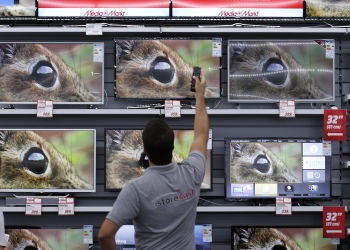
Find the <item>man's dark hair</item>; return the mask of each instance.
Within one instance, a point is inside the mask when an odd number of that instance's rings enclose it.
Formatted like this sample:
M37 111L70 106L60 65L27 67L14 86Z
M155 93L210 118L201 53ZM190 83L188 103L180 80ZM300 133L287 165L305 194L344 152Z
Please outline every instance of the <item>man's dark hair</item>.
M174 148L174 133L171 127L167 123L162 120L151 120L145 127L142 134L142 138L144 146L148 156L149 160L156 165L165 165L171 163L172 159L172 152Z

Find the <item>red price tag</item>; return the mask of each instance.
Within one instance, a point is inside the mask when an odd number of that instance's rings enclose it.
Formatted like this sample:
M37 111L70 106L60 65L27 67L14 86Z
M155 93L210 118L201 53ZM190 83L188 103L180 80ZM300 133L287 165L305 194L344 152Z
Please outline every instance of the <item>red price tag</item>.
M346 111L348 110L342 109L336 110L330 109L328 110L324 110L324 140L333 141L345 141L346 139Z
M74 215L74 198L72 197L65 197L63 198L59 198L58 203L58 215Z
M290 198L285 198L277 197L276 200L276 214L279 215L291 215L292 213L292 208L291 203L292 205L292 199Z
M38 100L37 103L37 117L48 118L49 118L53 117L53 101L49 100Z
M26 200L26 205L25 214L28 215L41 215L42 207L42 200L41 198L29 197Z
M346 211L344 206L338 206L336 207L323 207L323 237L326 238L345 238L345 232L346 228L345 227L345 215Z
M165 110L165 117L176 118L182 117L181 116L181 104L179 100L165 100L165 106L164 104Z

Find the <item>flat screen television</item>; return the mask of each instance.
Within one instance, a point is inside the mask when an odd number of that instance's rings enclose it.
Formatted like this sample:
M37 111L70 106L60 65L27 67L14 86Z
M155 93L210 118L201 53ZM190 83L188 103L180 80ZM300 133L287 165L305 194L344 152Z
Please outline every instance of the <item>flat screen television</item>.
M6 227L5 233L9 235L9 241L12 245L12 249L31 249L54 250L88 250L92 249L93 245L91 244L84 244L84 232L83 228L46 228L24 227Z
M35 104L39 100L52 100L54 104L103 104L104 90L104 43L98 42L62 43L2 43L0 45L0 86L2 90L0 93L0 104Z
M123 39L119 38L115 40L116 63L116 99L123 99L161 100L170 99L194 99L194 92L190 92L190 82L192 78L193 70L193 66L199 66L205 74L207 85L205 96L207 98L220 98L220 57L212 57L212 39L189 39L185 38L181 39L149 38L129 38Z
M335 43L333 39L304 39L300 40L228 40L228 102L249 102L253 103L262 102L277 102L280 100L294 100L298 102L316 103L321 102L331 102L335 100L334 79Z
M258 199L282 197L290 197L294 199L331 199L331 143L320 138L297 139L293 138L286 139L280 138L233 138L225 137L225 177L226 197L232 199Z
M0 20L23 19L35 19L36 17L36 0L1 0L0 5Z
M135 249L135 240L134 236L135 232L134 225L123 225L118 231L115 236L115 239L117 247L116 250ZM205 225L195 225L194 232L195 236L195 240L196 250L211 250L212 248L212 243L210 242L206 242L202 239L204 239L205 229Z
M193 18L201 18L205 17L210 18L256 18L287 17L285 18L294 17L303 17L303 0L286 1L276 0L263 1L259 0L251 0L247 1L235 0L222 0L218 1L206 0L172 0L172 17Z
M109 191L120 191L125 185L129 181L142 175L144 169L138 162L143 151L142 136L142 130L132 129L121 129L107 128L105 131L105 161L106 165L105 170L105 175L106 179L105 184L105 189ZM175 129L174 132L175 137L173 157L173 161L180 162L188 156L194 137L194 130ZM209 133L209 138L207 146L207 158L205 175L201 187L201 191L208 191L212 190L212 131L210 128Z
M245 227L231 226L231 242L232 250L249 249L258 249L262 250L279 249L292 249L309 250L313 249L322 250L336 250L338 245L331 244L331 238L323 238L323 229L320 227L313 228L289 227L285 228L279 227Z
M70 19L74 18L85 19L115 19L138 18L144 19L159 18L169 18L169 7L170 3L169 0L117 0L119 1L111 0L76 0L72 1L62 0L38 0L38 18L41 19L51 18L58 19Z
M30 129L26 130L22 129L12 130L0 130L0 192L61 193L90 192L95 192L96 138L96 131L93 129L58 129L44 130Z
M324 19L332 18L332 19L336 18L337 19L349 19L349 13L350 3L347 1L343 1L321 0L305 0L306 4L306 17L307 19L311 18Z

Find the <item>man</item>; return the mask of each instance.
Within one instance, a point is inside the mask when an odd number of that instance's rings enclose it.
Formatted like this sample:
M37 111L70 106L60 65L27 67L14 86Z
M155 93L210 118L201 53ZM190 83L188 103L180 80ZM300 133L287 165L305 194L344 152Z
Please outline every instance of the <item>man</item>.
M98 236L102 250L116 250L116 244L114 238L116 233L122 225L127 224L132 219L135 227L136 250L150 249L195 250L194 229L197 205L200 193L200 187L204 177L205 171L209 121L205 105L204 96L206 83L204 74L201 74L201 81L195 76L196 100L196 112L194 122L194 141L191 146L189 157L179 164L172 162L172 152L174 148L174 134L171 128L162 120L150 121L146 126L142 135L144 150L149 160L149 166L142 176L131 181L123 188L101 227Z

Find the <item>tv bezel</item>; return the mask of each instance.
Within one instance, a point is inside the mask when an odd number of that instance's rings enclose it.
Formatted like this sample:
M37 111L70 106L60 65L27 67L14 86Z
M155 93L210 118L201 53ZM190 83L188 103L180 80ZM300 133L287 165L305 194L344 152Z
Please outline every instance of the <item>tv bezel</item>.
M75 132L84 131L89 131L93 132L93 148L94 152L93 157L93 182L92 184L93 188L91 189L59 189L61 188L45 189L36 188L34 189L27 188L19 189L13 189L1 188L0 186L0 193L35 193L37 194L44 193L48 194L49 193L92 193L96 192L96 129L34 129L30 128L26 129L25 128L21 129L12 129L5 128L0 130L15 131L58 131L56 132L62 131L67 132L71 131ZM48 139L44 137L45 141L46 140Z
M237 228L267 228L284 229L317 229L322 230L322 226L286 226L280 225L282 226L278 226L272 225L274 226L269 225L263 226L237 226L231 225L231 250L238 250L234 248L234 240L235 242L234 235L236 233L234 229ZM331 250L335 250L338 249L336 244L335 246L334 244L334 249ZM332 245L331 243L328 245ZM331 241L331 239L328 240ZM302 250L304 250L303 248Z
M105 170L104 174L105 178L104 186L104 190L110 192L119 192L123 189L121 188L108 188L107 185L106 177L107 173L107 154L106 150L107 150L106 144L107 142L106 138L108 129L109 130L142 130L145 128L143 127L131 127L127 128L123 127L110 127L104 129L104 158L105 166L104 170ZM209 161L210 171L210 188L206 189L202 189L201 187L200 192L208 192L213 191L213 146L210 151L210 155L208 156L207 154L207 158L210 157L210 163ZM187 128L183 127L179 128L175 127L172 127L174 131L177 130L193 130L193 128ZM210 128L209 129L209 133L210 135L210 131L212 135L214 129ZM129 181L132 180L131 178Z
M102 44L103 48L103 56L101 64L102 64L101 69L102 69L101 74L101 91L100 95L101 97L101 101L76 102L72 102L66 101L58 102L54 100L52 100L54 105L99 105L104 104L104 95L105 97L104 88L104 76L105 72L104 67L104 55L105 49L104 42L90 42L86 41L78 42L20 42L16 41L18 42L0 42L2 44L38 44L42 45L49 44L74 44L78 44L76 45L83 44L81 45L88 44L86 45L91 44L91 45L98 44ZM1 101L0 99L0 105L2 104L6 104L10 105L15 104L15 105L19 104L23 105L30 104L37 104L37 102L28 101L24 102L14 101L13 102L9 101ZM77 74L78 74L73 68L72 70ZM69 67L68 64L67 67Z
M120 40L157 40L161 41L166 40L200 40L198 41L205 40L212 41L214 37L115 37L114 40L114 64L115 68L114 73L114 79L115 83L114 88L114 99L120 101L146 101L157 102L164 101L170 99L181 100L182 102L189 101L193 101L195 100L195 96L191 97L183 97L185 98L176 97L166 98L168 97L160 98L142 98L132 97L122 98L118 96L117 91L117 82L116 77L117 71L116 73L117 68L116 55L116 42ZM221 80L222 62L221 57L218 57L219 64L218 75L220 80L218 88L220 88L216 92L220 96L216 97L205 97L205 100L221 100ZM191 65L194 66L201 66L199 65ZM190 86L189 89L190 91Z
M256 140L269 140L268 142L275 143L271 140L285 140L282 142L288 143L288 140L293 143L310 143L316 139L317 143L321 143L324 141L322 137L304 138L295 138L291 137L287 138L265 137L261 138L255 137L236 137L224 137L224 144L225 172L225 179L224 183L225 189L225 199L230 200L247 200L251 201L258 200L269 200L274 199L278 197L292 198L292 200L300 200L304 201L309 200L332 200L332 180L329 176L329 182L327 183L326 178L324 183L327 184L327 191L329 190L329 196L291 196L287 195L283 196L275 195L277 196L228 196L228 187L230 183L230 159L231 155L230 150L230 146L227 142L232 140L237 141L256 143L261 143ZM328 171L330 176L331 173L332 169L331 160L332 162L332 155L323 155L325 158L325 176L327 176ZM294 184L300 185L304 184L303 180L302 178L300 183L295 183L285 182L285 185L289 184L296 185ZM329 168L327 168L327 160L329 163ZM279 184L277 181L272 184ZM302 164L301 167L301 171L303 171ZM253 185L258 182L252 182ZM300 140L300 142L296 141ZM302 157L302 151L301 154Z
M320 40L333 40L335 43L335 39L327 39L323 38L319 39L306 39L301 38L302 39L246 39L228 39L227 48L227 68L228 66L227 75L227 102L230 103L277 103L281 100L293 100L297 103L327 103L335 101L335 55L333 59L328 59L333 61L333 66L332 68L333 72L332 89L332 93L330 93L332 97L329 99L256 99L238 99L240 98L234 99L230 98L230 64L231 66L230 57L230 42L302 42Z
M138 15L132 16L107 16L103 15L99 16L82 16L68 15L64 16L52 15L48 15L46 16L40 15L40 9L44 9L45 8L40 8L40 0L37 0L37 19L40 20L166 20L170 18L170 12L171 8L170 6L170 2L166 0L160 0L165 2L164 3L164 4L168 3L168 14L163 16L159 15L160 16L154 16L150 15L144 16L136 16ZM130 9L134 9L133 8L127 7L118 7L102 8L86 7L86 9L90 8L91 9L95 9L97 10L95 11L102 12L107 10L105 9L110 9L114 8L118 12L124 11L122 10L126 8ZM144 8L145 11L148 8Z

